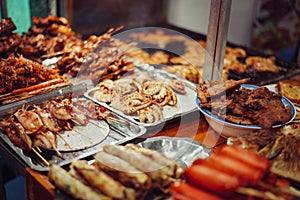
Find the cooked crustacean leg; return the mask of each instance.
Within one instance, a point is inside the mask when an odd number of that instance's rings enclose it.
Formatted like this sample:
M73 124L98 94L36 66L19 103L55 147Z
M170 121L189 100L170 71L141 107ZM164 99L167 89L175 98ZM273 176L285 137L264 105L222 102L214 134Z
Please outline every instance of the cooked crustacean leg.
M142 88L141 93L152 98L153 101L161 106L168 105L166 104L172 105L172 106L177 104L177 96L169 86L163 83L152 80L149 80L144 83Z
M140 93L139 92L135 92L121 97L120 98L117 94L115 99L114 97L113 100L110 106L121 111L126 114L133 114L137 112L139 110L143 108L148 107L151 103L150 98L146 97Z
M96 91L95 92L93 96L98 100L101 102L110 103L112 100L112 92L115 87L115 85L113 81L107 79L98 84L99 89Z
M145 123L154 123L160 121L163 117L162 107L160 105L153 103L155 104L152 104L148 107L141 109L138 111L139 119L140 122Z
M132 80L125 80L120 82L116 85L115 90L115 92L121 96L127 95L134 92L139 91L138 84L137 84Z
M173 79L169 81L168 84L172 90L176 92L177 93L182 94L186 94L185 85L182 81L174 79Z

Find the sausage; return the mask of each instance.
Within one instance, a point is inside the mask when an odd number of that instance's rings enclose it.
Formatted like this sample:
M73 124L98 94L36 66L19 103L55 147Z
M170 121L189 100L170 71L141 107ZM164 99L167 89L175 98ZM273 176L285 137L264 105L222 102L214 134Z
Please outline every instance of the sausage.
M222 171L230 175L235 175L239 177L242 180L243 184L248 184L256 185L262 178L265 172L264 170L259 169L235 159L226 155L218 154L214 154L209 157L209 162L212 162L218 170Z
M265 158L248 150L242 148L236 145L226 145L221 149L220 153L228 156L240 161L244 163L265 171L269 170L271 166L271 164L268 159Z
M221 171L211 167L207 165L192 165L192 166L188 168L184 171L184 175L188 183L194 185L212 192L215 192L219 194L230 194L234 192L241 184L241 183L238 177L234 176L232 176Z
M177 200L221 200L223 199L219 197L206 191L199 188L193 186L187 183L175 183L177 184L172 184L170 188L170 192L172 197Z

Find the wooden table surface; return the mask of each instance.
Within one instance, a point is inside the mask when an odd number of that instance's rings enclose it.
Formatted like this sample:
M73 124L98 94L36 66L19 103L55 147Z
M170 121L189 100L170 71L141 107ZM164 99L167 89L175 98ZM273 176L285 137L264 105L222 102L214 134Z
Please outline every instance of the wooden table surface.
M160 130L155 130L147 132L147 137L167 136L174 137L186 137L191 138L203 144L214 152L218 151L219 147L226 143L226 139L221 137L209 127L203 116L196 112L183 117L179 120L177 120L166 125ZM39 172L34 170L30 168L26 168L26 196L27 200L41 200L39 199L48 200L52 200L54 197L54 187L49 181L46 173Z

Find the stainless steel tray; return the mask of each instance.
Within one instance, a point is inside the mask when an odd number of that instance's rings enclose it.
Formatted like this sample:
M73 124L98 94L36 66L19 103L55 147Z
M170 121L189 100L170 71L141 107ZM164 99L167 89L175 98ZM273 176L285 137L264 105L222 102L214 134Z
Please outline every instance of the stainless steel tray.
M112 107L108 103L101 102L94 98L93 93L99 88L96 87L89 89L85 92L84 96L101 105L134 123L145 127L149 129L161 126L170 121L178 118L181 116L186 115L195 111L197 111L197 105L193 100L196 96L196 85L186 80L162 70L156 69L150 65L138 63L134 74L145 73L151 78L156 78L160 80L165 81L173 79L178 79L182 81L185 85L186 93L185 95L177 94L178 105L174 106L167 106L169 105L163 107L163 120L153 123L143 123L139 121L137 116L133 115L128 115ZM133 76L129 76L116 81L117 83L124 80L129 79Z
M135 124L129 122L131 127L132 128L117 127L113 124L109 124L110 126L110 130L107 137L99 143L89 148L75 151L67 151L61 152L61 157L57 156L55 152L47 150L43 150L42 156L51 164L56 164L62 166L70 163L75 160L82 159L86 157L91 156L100 151L104 144L113 143L119 144L133 139L141 136L145 134L147 130L143 127L140 127ZM8 137L4 133L0 132L0 137L2 141L0 144L12 157L18 157L14 159L21 161L25 165L35 170L40 171L48 171L50 167L46 165L37 155L32 152L26 152L12 144Z
M84 146L71 151L63 148L60 152L62 156L58 156L55 151L43 149L41 155L46 159L49 164L56 164L62 166L70 163L75 160L81 159L86 157L91 156L101 150L101 149L104 144L113 143L120 144L138 137L140 137L146 134L146 128L133 123L122 117L113 113L113 118L118 119L116 121L105 120L107 121L94 121L93 124L97 124L105 128L101 134L101 138L96 142L92 142L92 144L89 144L90 140L82 141L88 143ZM0 145L6 152L23 166L27 166L38 171L48 171L49 167L46 163L33 152L24 151L14 145L4 133L0 132ZM57 91L53 93L44 95L25 100L27 104L37 104L49 99L51 97L63 96L66 94L74 92L74 88L62 91ZM23 105L24 101L20 101L9 105L4 106L4 108L0 110L0 117L9 114L15 111ZM116 122L117 121L122 121L125 123L120 123ZM77 142L72 141L74 146ZM71 131L69 136L73 136L72 135ZM77 146L80 146L79 142ZM96 126L94 129L98 128Z
M200 158L206 158L210 156L211 150L204 145L190 138L171 137L161 136L157 136L159 137L148 138L141 141L137 141L133 140L127 142L131 143L135 143L142 147L150 149L155 150L172 159L176 162L183 168L189 167L195 159ZM149 192L143 200L154 200L154 199L158 200L167 199L171 196L158 191ZM65 193L59 190L60 189L56 189L54 194L56 200L73 200L73 198ZM88 161L91 163L95 162L94 161L93 157ZM125 144L124 142L119 144Z
M167 157L170 158L176 162L183 168L189 167L195 159L200 158L206 158L210 156L211 152L211 150L204 145L190 138L170 137L164 136L161 136L157 137L147 138L146 140L139 143L137 144L144 148L155 150L161 153Z

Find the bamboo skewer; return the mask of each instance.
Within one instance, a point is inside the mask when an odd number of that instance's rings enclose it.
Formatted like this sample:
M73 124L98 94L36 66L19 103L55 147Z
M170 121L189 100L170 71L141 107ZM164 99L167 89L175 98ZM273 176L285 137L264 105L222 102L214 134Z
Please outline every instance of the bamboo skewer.
M42 151L37 145L36 148L40 154L41 152L42 154Z
M237 190L237 192L241 194L248 195L255 197L262 198L262 199L277 200L284 200L286 199L282 197L278 197L274 194L269 191L262 191L252 188L239 187Z
M128 122L124 120L117 119L112 117L107 117L107 120L110 121L120 124L129 125L129 122Z
M57 148L57 146L50 140L48 140L55 151L56 151L57 155L61 157L61 154ZM45 133L41 132L41 134L45 136L46 137L47 137Z
M32 150L44 163L48 166L50 166L50 163L36 150L34 149L36 148L32 148Z
M65 143L71 150L72 148L72 147L65 139L60 133L56 133Z

